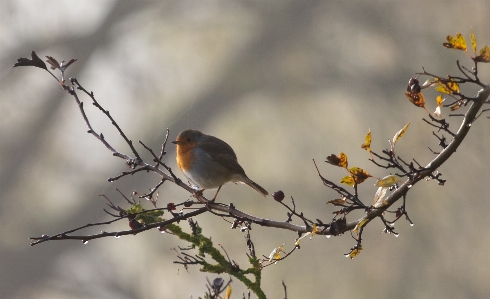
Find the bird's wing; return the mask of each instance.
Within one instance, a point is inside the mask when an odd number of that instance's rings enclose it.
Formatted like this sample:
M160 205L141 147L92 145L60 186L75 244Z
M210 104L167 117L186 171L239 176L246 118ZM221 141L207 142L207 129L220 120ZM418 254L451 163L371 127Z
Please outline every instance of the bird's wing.
M210 154L213 159L225 167L237 173L245 174L244 170L239 164L235 153L231 147L225 142L213 136L209 136L212 140L212 142L207 142L200 145L204 151Z

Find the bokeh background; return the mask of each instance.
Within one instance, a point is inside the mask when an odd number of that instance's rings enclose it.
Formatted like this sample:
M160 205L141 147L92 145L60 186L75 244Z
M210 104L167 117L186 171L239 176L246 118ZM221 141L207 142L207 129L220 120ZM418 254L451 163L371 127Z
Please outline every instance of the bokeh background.
M158 150L169 127L171 140L185 128L196 128L223 139L233 146L248 175L271 192L282 189L308 217L328 221L334 208L324 203L338 196L321 184L311 159L316 159L323 176L338 181L345 173L324 163L325 157L344 150L352 166L359 166L380 177L389 174L368 161L369 155L359 147L369 128L373 134L373 150L380 152L396 132L410 121L411 127L397 145L397 153L407 160L414 158L424 165L433 157L427 147L437 149L437 141L432 135L432 129L421 120L426 113L408 102L403 93L409 78L423 68L441 75L456 74L456 59L472 67L464 53L442 48L446 35L461 32L468 39L472 27L481 46L490 44L489 1L355 1L57 1L6 0L0 3L0 298L196 298L204 294L206 280L217 277L173 264L176 246L187 246L175 237L151 231L135 236L94 240L85 245L78 241L53 241L30 247L28 237L56 233L88 223L108 220L100 194L105 194L118 204L124 204L115 187L128 194L133 190L143 193L159 181L156 176L142 173L110 184L106 179L126 170L123 161L114 157L88 133L76 105L46 72L33 68L10 68L18 57L29 57L31 50L63 60L78 59L66 72L95 94L133 141L140 140ZM303 240L301 250L276 265L263 270L263 287L270 298L284 298L281 281L285 280L290 298L488 298L490 292L488 213L490 209L488 184L489 120L482 118L476 123L458 152L440 169L448 183L442 188L434 182L421 182L409 193L407 205L414 227L402 220L395 225L400 237L382 234L382 223L374 220L364 232L364 251L354 260L343 257L356 242L348 235L328 239L320 236ZM221 190L219 200L252 214L276 220L286 220L286 211L269 197L265 200L248 187L230 184ZM216 216L204 215L196 219L208 236L221 245L242 268L247 267L244 235ZM267 255L283 242L288 251L294 243L295 233L253 226L252 237L258 255ZM95 129L121 152L130 151L106 118L84 96L85 107ZM160 190L159 203L182 202L189 194L167 183ZM363 199L370 204L375 191L372 179L361 188ZM127 229L127 223L117 223L111 226L85 231L89 233ZM173 145L168 146L165 161L176 170ZM245 288L235 281L233 298L241 298ZM490 80L488 66L481 66L480 75L487 84ZM435 110L434 94L426 93L428 110ZM151 157L138 145L145 160ZM455 130L458 118L450 119ZM464 89L471 94L477 89Z

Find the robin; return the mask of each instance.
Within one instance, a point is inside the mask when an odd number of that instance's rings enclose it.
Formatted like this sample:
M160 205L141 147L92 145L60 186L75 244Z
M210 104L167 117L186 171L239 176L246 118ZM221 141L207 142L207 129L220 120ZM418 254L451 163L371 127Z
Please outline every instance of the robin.
M218 188L215 198L223 184L230 182L240 182L246 184L265 197L268 193L266 190L248 178L243 169L239 164L235 153L230 145L220 139L213 136L207 135L197 130L189 130L191 129L180 132L175 141L171 142L177 145L176 154L176 158L177 164L188 180L201 189L213 189Z

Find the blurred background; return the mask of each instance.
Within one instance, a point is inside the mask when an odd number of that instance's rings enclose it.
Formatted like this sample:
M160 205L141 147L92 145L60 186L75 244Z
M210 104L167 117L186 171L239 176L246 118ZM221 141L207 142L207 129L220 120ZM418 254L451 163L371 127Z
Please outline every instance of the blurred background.
M0 2L0 243L0 298L196 298L204 294L206 280L217 276L198 272L198 267L185 268L172 263L177 258L173 248L188 245L172 236L150 231L138 235L94 240L85 245L78 241L53 241L29 247L29 237L58 233L88 223L111 219L101 210L107 206L97 194L105 194L116 204L126 204L115 188L129 195L134 190L145 193L160 180L155 175L142 173L109 184L106 179L127 170L123 161L115 157L87 131L76 105L47 73L37 68L11 68L18 57L30 57L31 50L60 60L79 59L67 70L67 77L76 77L114 117L130 139L144 142L158 151L169 127L171 141L182 129L195 128L227 141L235 150L248 176L271 192L282 189L309 218L329 221L335 208L324 203L339 196L323 186L311 161L315 158L324 177L337 182L346 173L325 163L325 156L342 151L349 156L349 165L362 167L378 178L390 173L368 162L369 154L360 148L369 129L373 135L372 150L379 152L389 146L387 141L410 120L408 133L397 143L397 154L425 165L434 157L427 148L438 149L431 127L422 121L425 111L412 105L403 95L409 78L423 69L441 75L458 74L455 62L459 59L465 66L472 66L464 52L444 49L445 36L460 32L468 39L472 27L480 47L490 44L489 20L490 2L486 0L462 1L221 1L38 1L20 0ZM340 237L303 239L301 249L282 262L263 270L263 288L269 298L283 298L283 279L292 298L488 298L490 293L488 255L490 236L486 230L489 207L488 181L489 120L481 117L455 155L440 170L448 181L442 188L434 182L421 182L409 193L407 207L414 226L402 220L395 225L399 238L382 233L382 221L373 221L363 233L365 250L353 260L343 257L356 242L347 234ZM217 199L260 217L285 221L287 212L269 197L265 199L244 185L227 184ZM248 267L243 234L212 214L195 218L216 244L221 244L242 268ZM286 251L293 247L296 233L253 226L252 235L257 255L269 255L273 248L285 243ZM82 96L91 124L120 152L131 153L110 122ZM189 194L167 182L160 188L159 204L185 201ZM360 190L364 202L371 203L376 191L371 178ZM96 227L83 233L129 229L126 222L118 222L108 227ZM174 145L168 144L165 162L176 170ZM241 298L246 289L235 280L232 298ZM435 111L435 93L425 92L428 110ZM489 66L481 65L480 74L485 83L490 83ZM148 161L152 157L137 144L137 148ZM461 118L451 118L452 127L455 131ZM476 88L464 88L463 92L476 93Z

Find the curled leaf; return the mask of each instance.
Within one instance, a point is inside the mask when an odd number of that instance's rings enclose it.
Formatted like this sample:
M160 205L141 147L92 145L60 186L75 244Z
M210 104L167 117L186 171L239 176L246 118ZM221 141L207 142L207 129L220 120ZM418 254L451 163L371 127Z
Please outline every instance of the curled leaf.
M342 199L336 199L327 201L327 204L332 204L336 206L342 206L346 203L346 199L344 198L340 198Z
M349 258L352 259L360 254L360 253L363 249L362 245L356 245L355 247L351 248L351 251L347 254L344 255Z
M54 58L50 56L46 56L47 60L45 61L48 62L50 64L50 68L54 70L54 69L58 69L64 72L66 68L76 61L78 59L72 59L67 63L66 64L64 60L60 63Z
M457 32L456 37L454 37L450 35L447 36L447 42L442 45L446 47L447 48L448 48L460 50L467 51L466 41L465 40L463 36L459 33L458 34Z
M50 64L50 68L53 70L55 69L59 69L60 67L60 65L56 59L50 56L46 56L47 60L45 61L48 62Z
M364 218L364 219L357 223L357 224L353 230L354 233L359 233L359 230L369 222L369 219L368 218Z
M231 299L230 298L232 292L232 289L230 285L228 285L226 290L225 297L223 298L227 299Z
M362 148L370 152L371 151L370 147L371 143L371 133L370 128L369 130L365 137L365 143L362 144L361 147Z
M471 43L472 45L472 49L475 55L476 55L477 45L476 38L473 32L473 29L470 34Z
M375 186L380 187L389 187L398 182L399 180L397 176L395 175L391 175L387 176L382 179L378 180L375 184Z
M485 46L485 47L481 49L479 55L474 58L475 61L479 62L483 62L485 63L490 62L490 46Z
M408 122L401 130L397 132L393 138L393 143L392 141L393 146L394 148L394 146L398 140L400 138L404 135L407 130L409 125L410 125L410 122Z
M313 224L312 227L311 235L310 236L310 240L312 239L312 235L313 237L316 233L320 232L319 231L316 224Z
M273 259L278 260L281 258L280 253L283 252L283 247L285 244L284 242L282 245L278 247L273 249L269 256L269 262L273 260Z
M304 238L311 234L311 232L306 232L308 233L303 234L301 237L297 239L295 243L295 247L299 246L300 245L300 241Z
M342 167L347 169L348 165L347 157L345 153L341 152L339 156L332 154L325 159L327 159L326 162L335 166L337 166Z
M440 95L436 97L437 108L433 114L438 117L441 118L442 118L441 108L444 100L442 97L442 95Z
M449 107L451 111L454 111L460 108L462 106L458 103L456 103L454 104Z
M432 86L434 84L433 80L429 79L427 79L422 86L424 88L426 88Z

